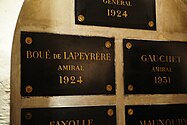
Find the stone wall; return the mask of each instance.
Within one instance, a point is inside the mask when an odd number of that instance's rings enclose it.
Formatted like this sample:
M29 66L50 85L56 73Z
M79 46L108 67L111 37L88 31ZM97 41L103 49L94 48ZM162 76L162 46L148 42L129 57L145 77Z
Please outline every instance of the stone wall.
M11 52L13 37L14 32L17 20L21 6L23 2L23 0L1 0L0 3L0 46L0 89L0 125L8 125L10 121L9 119L10 117L10 70Z
M171 95L148 95L132 96L135 98L128 97L124 97L123 92L123 55L122 40L123 38L132 39L157 40L166 41L164 40L181 41L187 41L187 24L186 20L187 14L187 0L169 0L171 1L156 0L156 8L157 30L155 31L138 30L123 28L100 27L98 26L87 26L75 25L74 20L74 0L25 0L25 1L18 23L17 28L14 39L13 52L14 56L12 64L12 88L13 93L12 97L13 113L17 115L12 117L12 123L19 125L20 121L19 111L21 107L27 108L30 107L45 107L52 106L50 107L72 106L91 105L95 105L93 100L98 98L97 105L106 105L115 104L118 106L117 110L118 114L117 119L117 124L124 123L124 115L122 111L124 108L124 103L129 104L159 104L182 103L186 103L186 94L178 95L177 94ZM115 37L116 63L116 83L118 83L116 96L107 96L107 99L105 96L75 97L74 96L68 97L43 97L29 98L21 99L19 94L20 80L20 52L19 54L20 46L18 43L20 40L20 31L47 32L53 33L74 35L93 36ZM7 119L9 117L9 86L10 81L9 76L1 82L3 88L1 92L2 96L2 108L3 112L0 116L0 121L1 119L3 124L3 118ZM6 67L10 67L10 63L5 63ZM8 71L2 71L3 74ZM9 122L7 120L4 123ZM10 54L8 56L10 59ZM10 50L7 52L10 53ZM65 102L65 100L69 100Z

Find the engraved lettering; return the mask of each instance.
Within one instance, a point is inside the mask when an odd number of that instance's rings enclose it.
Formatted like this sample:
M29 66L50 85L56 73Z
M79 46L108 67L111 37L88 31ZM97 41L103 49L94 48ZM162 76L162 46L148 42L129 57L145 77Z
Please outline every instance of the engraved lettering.
M60 71L84 71L84 69L82 65L58 65L58 66L57 70Z
M139 125L187 125L187 119L158 119L154 120L141 120L139 121Z
M61 54L53 54L53 59L62 59L61 56Z
M171 67L152 67L152 71L155 72L173 72Z
M113 5L124 6L132 6L132 4L130 0L102 0L103 4Z
M64 52L63 55L63 59L66 60L80 60L84 61L84 60L88 61L86 60L97 61L111 61L111 54L109 53L95 52L97 53L89 52Z
M27 49L26 54L27 59L51 59L50 52L50 50L42 51L32 51L28 50Z
M142 62L153 63L160 63L158 62L165 63L181 63L181 57L180 56L176 56L162 55L141 55L140 59L141 59Z
M50 120L49 125L94 125L94 120L93 119L83 120L85 119L81 120L69 120L55 121L51 121Z
M122 17L127 18L128 14L126 10L121 11L123 10L121 10L109 9L107 9L107 16L110 17L116 17L121 18Z
M171 77L169 76L155 76L154 79L155 84L170 84L171 82Z
M77 77L75 76L60 76L59 79L59 83L62 84L82 84L83 83L83 79L82 76Z

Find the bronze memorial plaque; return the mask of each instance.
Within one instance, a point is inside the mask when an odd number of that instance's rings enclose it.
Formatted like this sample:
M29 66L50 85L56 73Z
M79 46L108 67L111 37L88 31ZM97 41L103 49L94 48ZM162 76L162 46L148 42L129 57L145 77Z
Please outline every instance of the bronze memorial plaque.
M86 25L107 26L112 27L131 28L135 29L156 30L156 21L155 0L75 0L75 24Z
M187 105L185 104L172 104L168 105L135 105L125 106L125 113L126 125L187 125Z
M21 96L43 96L66 95L87 95L91 94L95 95L102 94L115 94L115 75L114 52L114 38L96 37L87 37L79 36L63 35L47 33L25 32L21 32Z
M180 93L183 94L187 93L187 76L186 78L187 70L187 43L183 42L165 41L150 41L142 40L124 39L124 78L125 94L176 94Z
M74 107L54 108L32 108L22 109L21 114L21 125L103 125L116 125L116 107L114 106L96 106L94 107Z

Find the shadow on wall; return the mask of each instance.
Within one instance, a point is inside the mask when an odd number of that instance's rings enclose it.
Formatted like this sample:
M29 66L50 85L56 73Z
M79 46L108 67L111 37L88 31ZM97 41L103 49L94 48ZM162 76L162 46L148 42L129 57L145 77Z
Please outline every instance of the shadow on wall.
M174 0L170 1L165 2L167 1L165 1L162 5L162 9L163 7L161 14L162 12L163 20L163 24L165 24L161 26L163 26L163 30L167 32L173 33L174 32L183 33L187 33L187 20L186 22L187 18L187 0ZM159 7L158 8L159 10Z

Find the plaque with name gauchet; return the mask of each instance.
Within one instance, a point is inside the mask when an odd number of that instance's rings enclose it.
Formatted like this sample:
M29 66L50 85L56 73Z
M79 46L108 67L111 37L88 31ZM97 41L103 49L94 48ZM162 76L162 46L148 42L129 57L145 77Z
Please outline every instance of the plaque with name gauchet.
M135 29L156 30L156 17L155 4L155 0L75 0L75 24L86 25L107 26L112 27L131 28Z
M115 77L114 54L114 38L96 37L87 37L79 36L63 35L46 33L26 32L21 32L21 92L22 96L42 96L65 95L73 95L104 94L115 94Z
M154 41L138 40L124 39L124 76L125 90L125 94L170 94L187 93L187 80L186 76L187 72L187 43L183 42L165 41Z
M21 125L39 125L37 124L44 125L99 125L103 124L108 125L116 125L116 110L115 106L97 106L93 107L78 107L50 108L32 108L22 109L21 114Z
M170 105L136 105L125 106L125 115L126 125L187 125L187 105L185 104L175 104Z

